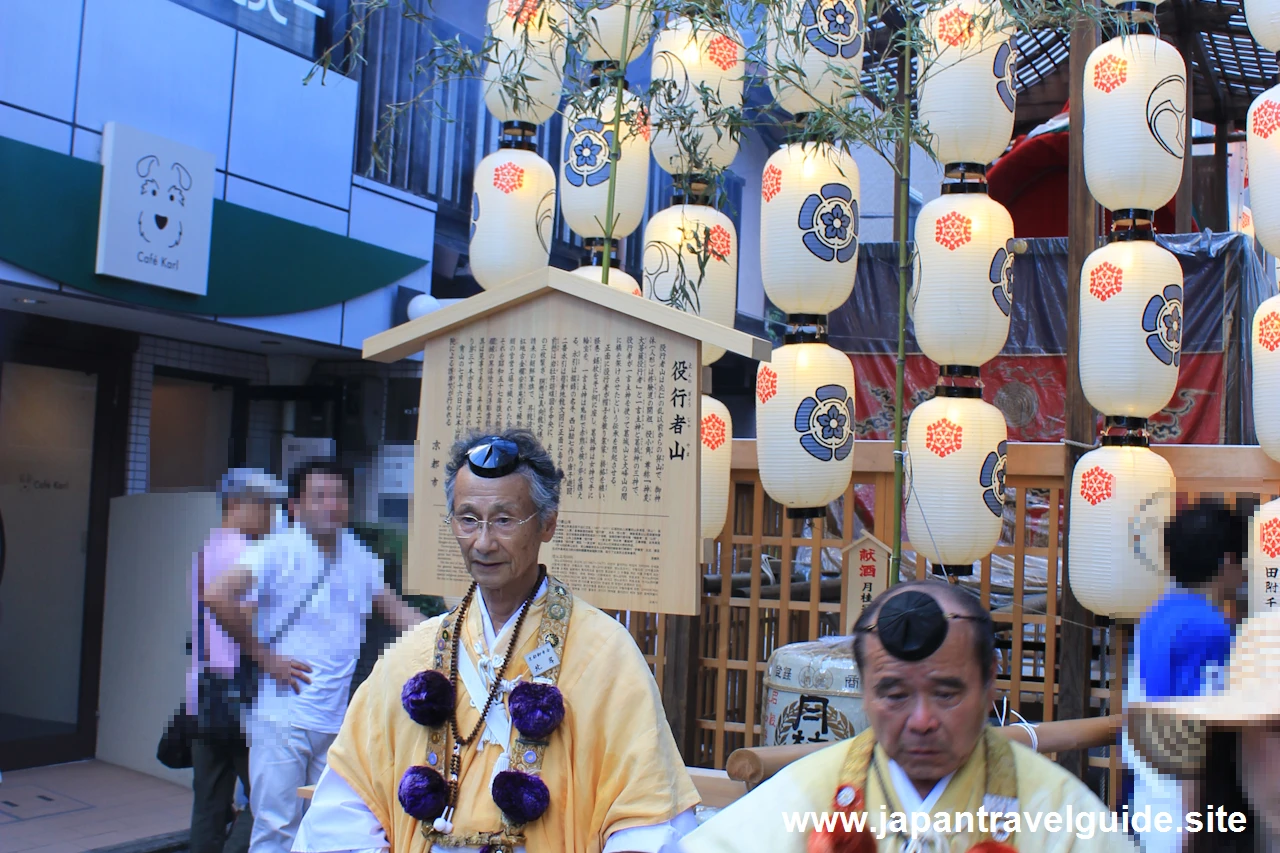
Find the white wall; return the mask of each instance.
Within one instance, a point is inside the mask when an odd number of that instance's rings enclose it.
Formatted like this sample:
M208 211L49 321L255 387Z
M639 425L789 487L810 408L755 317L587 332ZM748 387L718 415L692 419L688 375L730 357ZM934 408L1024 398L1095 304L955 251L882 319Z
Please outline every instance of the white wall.
M44 0L33 2L0 2L0 134L84 159L99 160L103 123L115 120L213 152L218 170L215 191L224 200L427 259L433 255L435 208L431 202L353 178L358 83L339 74L317 75L304 85L313 63L168 0ZM247 319L217 318L236 325L338 345L358 347L364 337L390 327L395 284L349 302L299 314ZM429 272L420 271L403 283L421 290L429 288ZM379 196L376 204L365 203L369 191Z
M171 781L189 785L190 771L176 771L163 767L155 758L156 744L162 729L183 699L188 658L184 648L191 626L189 587L192 555L220 519L218 500L213 493L132 494L111 500L104 614L97 758Z

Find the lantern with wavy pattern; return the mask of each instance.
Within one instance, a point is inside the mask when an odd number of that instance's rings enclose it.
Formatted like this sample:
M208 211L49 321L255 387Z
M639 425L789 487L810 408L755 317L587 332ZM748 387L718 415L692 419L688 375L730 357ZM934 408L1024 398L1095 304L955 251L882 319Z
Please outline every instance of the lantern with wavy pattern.
M700 424L701 460L700 484L701 494L700 519L701 535L702 539L714 539L720 536L727 520L730 488L732 451L732 420L728 409L723 403L704 393L701 397Z
M659 167L674 175L730 166L737 154L739 146L737 138L730 133L726 117L717 114L720 110L740 107L743 99L744 53L739 35L723 24L696 26L689 18L675 18L653 41L652 77L650 110L653 123L652 154Z
M555 173L550 165L533 151L519 148L503 148L483 158L474 172L470 246L470 264L473 277L484 289L494 289L548 265L556 201Z
M489 112L503 122L518 121L538 125L550 118L560 101L565 57L564 38L556 32L564 25L563 9L557 0L490 0L487 16L489 31L495 41L493 61L487 62L484 71L484 99Z
M1271 255L1280 255L1280 84L1262 93L1251 104L1247 119L1247 157L1252 220L1256 238Z

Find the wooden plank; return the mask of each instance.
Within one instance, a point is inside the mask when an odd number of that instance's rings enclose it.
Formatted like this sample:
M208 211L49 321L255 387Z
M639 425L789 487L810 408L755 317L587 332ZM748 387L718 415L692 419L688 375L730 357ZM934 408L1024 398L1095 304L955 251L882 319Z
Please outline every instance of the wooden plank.
M1025 630L1026 621L1022 609L1024 601L1025 553L1028 493L1027 489L1019 489L1016 495L1014 541L1013 588L1013 639L1012 650L1013 666L1011 670L1011 706L1021 712L1021 693Z
M729 778L725 771L693 767L686 768L702 800L701 805L708 808L722 808L729 805L746 794L747 790L744 783Z
M1045 620L1047 626L1045 660L1045 684L1044 721L1050 721L1056 718L1056 704L1055 699L1057 682L1057 657L1059 626L1058 622L1059 596L1051 593L1047 598ZM1060 502L1063 489L1051 489L1049 495L1049 505L1050 509L1047 565L1052 568L1053 579L1051 587L1056 593L1059 583L1059 570Z

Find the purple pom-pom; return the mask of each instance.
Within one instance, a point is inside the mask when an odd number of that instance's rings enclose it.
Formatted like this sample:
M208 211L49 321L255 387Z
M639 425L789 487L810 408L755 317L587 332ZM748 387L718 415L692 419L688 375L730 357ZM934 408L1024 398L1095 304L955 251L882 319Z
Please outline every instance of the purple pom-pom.
M418 724L429 727L437 727L447 722L455 707L455 696L453 687L448 678L438 671L426 670L416 674L406 681L402 691L402 705L411 718Z
M546 784L536 776L518 771L507 770L496 774L491 787L491 793L496 804L513 824L521 825L529 823L539 818L548 809L550 797Z
M447 805L448 795L447 785L440 773L426 766L411 766L406 770L398 788L398 799L405 812L415 819L424 822L432 822L443 814Z
M509 698L509 711L514 724L521 734L530 739L541 740L550 735L561 723L565 714L565 708L561 692L553 685L529 682L521 682L511 692Z

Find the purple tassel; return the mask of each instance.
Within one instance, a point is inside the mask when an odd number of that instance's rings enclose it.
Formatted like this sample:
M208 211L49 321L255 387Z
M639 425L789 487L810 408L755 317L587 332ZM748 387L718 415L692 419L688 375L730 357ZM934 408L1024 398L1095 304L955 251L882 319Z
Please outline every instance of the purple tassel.
M455 707L455 694L449 679L436 670L426 670L416 674L406 681L402 691L402 705L411 718L418 724L428 727L437 727L447 722Z
M556 730L565 716L565 707L561 692L553 685L529 682L521 682L511 692L509 698L509 710L514 725L524 737L535 740L543 740Z
M398 787L398 799L406 813L417 820L429 823L442 815L446 809L448 791L446 783L440 773L426 766L410 766L406 771Z
M494 801L513 824L521 825L529 823L539 818L548 809L550 797L546 784L538 777L518 771L509 770L498 773L491 786L491 791Z

